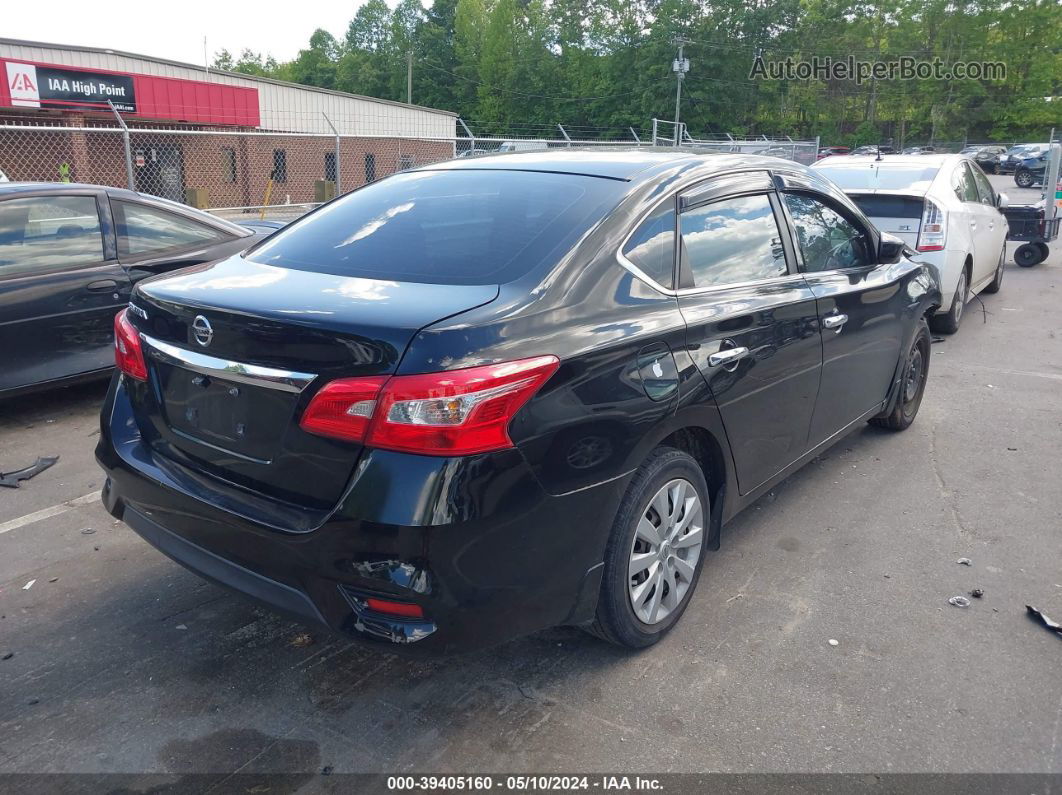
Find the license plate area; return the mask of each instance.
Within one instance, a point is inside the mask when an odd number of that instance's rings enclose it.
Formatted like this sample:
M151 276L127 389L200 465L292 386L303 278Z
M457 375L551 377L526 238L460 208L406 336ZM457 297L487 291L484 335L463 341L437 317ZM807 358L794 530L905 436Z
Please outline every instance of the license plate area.
M290 421L296 395L289 392L224 379L165 363L158 363L156 367L161 388L166 424L178 435L260 463L269 463L278 454L284 431Z

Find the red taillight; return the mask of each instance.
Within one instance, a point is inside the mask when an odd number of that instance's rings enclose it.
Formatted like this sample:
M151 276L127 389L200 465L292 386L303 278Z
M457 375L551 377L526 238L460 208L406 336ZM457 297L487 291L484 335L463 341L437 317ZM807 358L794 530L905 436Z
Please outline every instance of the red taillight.
M124 309L115 316L114 327L115 363L119 371L132 378L139 380L147 380L147 371L140 336L127 317L127 313Z
M917 250L924 252L943 250L945 246L946 230L946 219L943 208L927 198L924 203L924 210L917 243Z
M370 610L384 614L408 618L423 618L424 616L422 608L415 604L389 601L370 597L366 599L366 606Z
M517 361L430 374L341 380L330 382L313 398L299 425L310 432L351 441L362 441L374 448L433 455L468 455L513 447L507 428L517 412L557 369L559 362L555 356L542 356Z

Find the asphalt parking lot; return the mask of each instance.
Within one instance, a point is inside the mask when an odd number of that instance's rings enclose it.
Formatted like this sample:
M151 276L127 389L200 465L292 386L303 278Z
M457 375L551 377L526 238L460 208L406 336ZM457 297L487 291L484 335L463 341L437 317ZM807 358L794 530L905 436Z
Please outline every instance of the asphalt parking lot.
M1008 263L1002 292L971 303L959 333L935 345L925 401L914 427L899 435L865 426L792 477L727 526L684 619L662 643L640 654L618 651L574 629L555 629L482 653L443 661L417 662L366 649L277 617L188 573L111 519L92 495L103 485L92 455L104 385L91 385L0 403L0 471L20 467L43 455L61 455L59 463L17 489L0 489L0 707L0 772L187 773L272 772L645 772L1062 772L1062 640L1026 618L1027 602L1062 620L1062 465L1062 247L1055 246L1047 263L1025 270ZM985 594L964 610L947 599L979 587ZM1013 202L1028 201L1008 178L996 177Z

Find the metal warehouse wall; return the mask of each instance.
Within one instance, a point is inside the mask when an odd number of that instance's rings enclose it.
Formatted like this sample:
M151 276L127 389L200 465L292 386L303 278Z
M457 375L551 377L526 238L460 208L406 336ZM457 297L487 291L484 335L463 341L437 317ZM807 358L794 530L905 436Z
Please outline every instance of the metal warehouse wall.
M341 134L362 135L454 137L456 114L443 111L274 81L211 71L204 68L117 52L0 39L0 57L68 66L209 82L258 89L261 129L297 132L328 133L332 132L322 114L327 114Z

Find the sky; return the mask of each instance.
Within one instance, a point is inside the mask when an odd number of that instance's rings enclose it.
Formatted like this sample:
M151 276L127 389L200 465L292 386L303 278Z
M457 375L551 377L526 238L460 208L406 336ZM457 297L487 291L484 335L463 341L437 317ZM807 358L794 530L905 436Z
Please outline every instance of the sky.
M0 26L0 37L113 49L202 65L204 61L204 35L211 60L218 49L226 48L235 56L244 48L272 54L278 61L289 60L308 45L310 35L318 26L342 38L361 0L347 0L343 2L259 0L254 3L219 0L182 0L174 3L116 0L93 3L82 0L55 0L42 4L9 0L5 5Z

